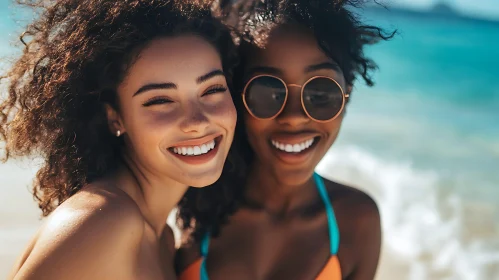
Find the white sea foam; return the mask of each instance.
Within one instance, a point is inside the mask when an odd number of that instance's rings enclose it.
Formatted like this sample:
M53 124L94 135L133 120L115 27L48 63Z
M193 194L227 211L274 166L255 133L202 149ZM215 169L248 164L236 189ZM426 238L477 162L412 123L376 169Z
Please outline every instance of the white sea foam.
M498 206L469 201L455 192L446 191L441 176L433 171L416 170L407 162L388 162L380 159L370 153L355 146L347 146L332 149L318 166L317 172L326 177L359 187L371 195L377 202L381 212L384 235L384 244L402 260L408 264L409 274L406 279L422 280L431 279L499 279L499 224L493 213L499 213Z

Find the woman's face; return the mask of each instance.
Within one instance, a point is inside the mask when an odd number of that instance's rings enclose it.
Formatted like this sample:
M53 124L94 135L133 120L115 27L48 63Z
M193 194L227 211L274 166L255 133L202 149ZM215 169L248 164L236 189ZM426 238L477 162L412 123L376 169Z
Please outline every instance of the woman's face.
M214 183L220 176L232 141L236 122L236 113L223 71L220 57L216 49L209 43L200 37L193 35L156 39L149 43L129 69L123 82L118 88L118 100L119 109L114 127L121 132L124 138L127 152L139 167L141 172L161 178L167 177L184 184L197 187L201 187Z
M337 137L343 118L343 112L334 120L322 123L316 122L309 118L302 108L300 96L301 88L297 87L289 87L288 99L282 112L275 119L263 120L254 118L246 110L245 119L248 139L256 155L257 164L269 171L282 183L290 185L295 185L304 183L311 177L315 168ZM337 81L341 87L345 90L345 81L344 76L337 64L322 52L318 45L315 37L308 31L295 26L283 26L272 32L265 49L251 49L247 54L245 69L245 82L257 75L268 74L279 77L287 84L295 84L302 85L313 76L325 76L330 77ZM309 145L312 141L311 146L300 152L288 152L281 150L277 146L298 144L302 147Z

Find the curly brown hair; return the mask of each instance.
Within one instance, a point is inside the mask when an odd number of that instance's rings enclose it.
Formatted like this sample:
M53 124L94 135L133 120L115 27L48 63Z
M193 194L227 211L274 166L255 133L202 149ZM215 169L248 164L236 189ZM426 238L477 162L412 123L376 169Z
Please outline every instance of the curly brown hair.
M117 166L120 160L122 140L109 133L104 106L105 102L115 107L116 89L141 50L149 41L162 36L173 36L187 33L199 35L213 45L218 51L222 59L223 68L229 81L236 61L236 52L229 29L211 15L211 1L153 0L59 0L55 1L37 0L17 0L19 4L30 7L39 13L39 18L28 26L21 37L24 47L22 54L2 79L8 86L6 99L0 105L0 139L5 141L5 161L11 157L31 155L41 155L46 162L37 173L33 188L33 194L45 216L87 184L107 174Z
M306 27L314 34L323 52L338 63L344 75L348 85L353 85L356 78L360 76L369 87L375 84L370 74L378 68L375 63L363 53L366 45L373 44L383 40L389 40L395 35L396 31L388 33L376 26L364 25L352 8L360 8L368 1L356 0L245 0L221 0L217 11L224 18L224 22L236 30L240 43L239 47L240 63L235 71L233 83L237 93L241 92L244 85L243 70L246 59L245 55L247 47L263 47L271 31L284 24L295 24ZM214 237L220 232L220 226L227 222L229 217L244 200L245 168L250 165L254 157L254 153L247 140L246 132L244 128L244 106L239 93L234 100L238 114L235 139L233 148L241 158L243 163L236 166L237 171L233 173L232 189L225 191L232 201L229 208L223 209L219 207L216 213L210 213L203 205L211 205L211 197L194 190L188 193L188 197L179 206L178 218L180 226L185 230L193 231L193 237L198 241L208 230ZM197 228L188 227L189 221L197 221Z

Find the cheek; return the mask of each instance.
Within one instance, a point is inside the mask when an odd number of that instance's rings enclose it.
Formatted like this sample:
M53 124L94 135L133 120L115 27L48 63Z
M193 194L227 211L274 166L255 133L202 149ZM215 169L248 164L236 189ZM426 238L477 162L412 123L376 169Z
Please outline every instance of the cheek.
M165 135L169 135L174 134L175 122L178 118L176 111L166 113L164 112L147 110L143 108L139 108L134 110L129 111L125 119L125 126L129 137L135 150L147 150L158 147Z
M262 125L258 123L262 121L260 121L255 119L247 114L246 114L244 118L245 128L246 126L246 132L248 135L249 136L257 134L262 130L261 126Z
M328 135L328 139L327 143L331 146L336 139L340 130L343 119L343 114L339 115L336 119L332 121L327 123L323 123L322 126L323 131L326 131Z
M214 121L229 131L229 133L233 133L235 128L237 119L237 115L235 107L231 97L228 94L227 97L214 104L206 106L206 112L210 117Z
M246 113L244 118L245 122L246 131L250 144L253 148L257 147L259 142L261 141L265 141L266 137L265 136L265 131L267 130L270 121L256 119L247 113Z

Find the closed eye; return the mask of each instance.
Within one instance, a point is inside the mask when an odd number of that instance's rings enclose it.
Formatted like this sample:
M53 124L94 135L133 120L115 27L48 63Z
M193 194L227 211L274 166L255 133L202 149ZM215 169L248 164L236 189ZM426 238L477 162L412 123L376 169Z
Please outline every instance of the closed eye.
M157 105L159 105L166 104L174 102L164 97L155 97L145 102L142 106L147 107Z
M213 94L226 92L228 90L227 87L219 85L210 88L205 91L202 96L211 95Z

